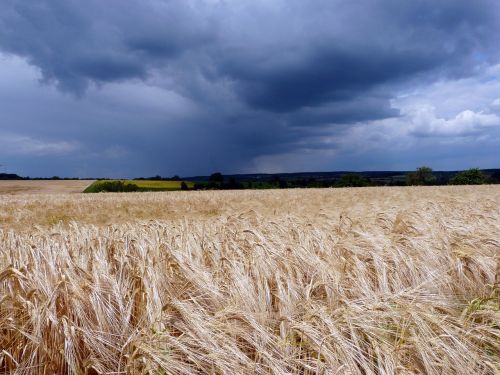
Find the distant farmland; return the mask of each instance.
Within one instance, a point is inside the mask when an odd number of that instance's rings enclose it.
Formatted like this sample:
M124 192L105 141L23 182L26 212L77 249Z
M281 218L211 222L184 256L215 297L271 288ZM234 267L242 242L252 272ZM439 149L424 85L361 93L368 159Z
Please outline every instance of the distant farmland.
M136 185L139 189L139 191L170 191L181 190L182 181L162 180L98 180L86 188L84 192L94 192L99 191L99 187L104 184L117 183L121 183L125 185ZM186 181L185 182L190 189L194 187L194 182Z
M81 193L86 188L94 182L91 180L0 180L0 195L14 195L37 194L53 194L51 195Z

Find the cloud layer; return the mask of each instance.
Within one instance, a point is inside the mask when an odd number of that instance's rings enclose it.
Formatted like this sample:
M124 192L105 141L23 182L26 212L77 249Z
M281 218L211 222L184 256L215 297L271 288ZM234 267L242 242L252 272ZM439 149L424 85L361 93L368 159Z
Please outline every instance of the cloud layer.
M0 156L30 174L104 174L129 176L153 174L194 174L214 171L235 172L289 170L414 168L423 158L417 146L423 142L434 151L430 164L454 169L481 162L484 167L500 164L498 155L479 145L498 136L498 109L492 89L499 80L500 4L494 0L455 0L402 2L398 0L367 0L352 2L336 0L298 1L135 0L119 1L5 0L0 7L0 56L1 142ZM43 169L32 167L26 145L31 143L34 156L45 148ZM455 86L475 90L474 96L456 92L440 96L442 89ZM468 138L468 147L456 146L457 140ZM66 154L64 162L55 151L62 147ZM405 156L393 160L396 148ZM483 149L480 158L471 144ZM394 142L387 150L386 139Z

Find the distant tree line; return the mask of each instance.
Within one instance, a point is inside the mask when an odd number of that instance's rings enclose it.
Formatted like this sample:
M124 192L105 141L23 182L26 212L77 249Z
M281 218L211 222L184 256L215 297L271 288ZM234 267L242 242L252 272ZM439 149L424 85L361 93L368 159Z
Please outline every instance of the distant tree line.
M478 185L490 183L500 183L500 174L497 172L489 177L478 168L473 168L466 170L457 173L445 183L438 181L431 168L426 166L423 166L416 169L416 171L408 174L407 173L406 180L407 185L442 185L446 184L453 185Z
M181 178L177 175L175 175L171 177L163 177L159 175L154 175L156 176L148 177L142 177L134 178L134 180L145 180L164 181L181 181Z
M193 187L193 190L210 190L255 189L284 188L311 188L344 187L391 186L425 186L448 185L472 185L500 183L500 172L496 172L490 175L485 174L479 168L474 168L452 174L443 175L439 173L434 173L431 167L422 166L398 179L392 177L370 178L357 173L345 173L339 178L324 179L308 178L289 178L285 179L278 176L272 177L268 180L264 181L252 181L238 180L233 176L225 177L219 172L213 173L206 182L196 182Z
M170 177L163 177L159 176L134 178L136 180L181 181L180 190L219 190L287 188L321 188L344 187L391 186L424 186L447 185L467 185L496 184L500 183L500 170L487 170L487 174L478 168L473 168L458 172L434 172L429 166L422 166L410 173L398 172L374 172L352 173L333 172L323 175L319 173L313 177L302 174L268 175L264 178L241 178L237 176L225 176L218 172L212 173L206 180L198 181L194 178L192 188L177 175ZM26 180L30 179L47 180L66 180L79 178L63 178L56 176L48 178L36 178L22 177L15 174L0 173L0 180ZM134 191L136 185L130 183L126 186L113 181L100 187L105 191ZM102 181L110 180L109 178L91 178Z

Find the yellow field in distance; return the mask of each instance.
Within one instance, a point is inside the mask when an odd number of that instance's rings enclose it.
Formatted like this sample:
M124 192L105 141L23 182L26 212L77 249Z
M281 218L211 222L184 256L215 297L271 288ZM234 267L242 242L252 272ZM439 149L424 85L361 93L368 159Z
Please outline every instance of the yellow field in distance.
M182 181L162 180L100 180L96 183L105 182L119 181L128 184L134 184L138 186L138 187L142 189L163 190L180 190ZM187 185L190 189L194 186L194 183L190 181L185 181Z

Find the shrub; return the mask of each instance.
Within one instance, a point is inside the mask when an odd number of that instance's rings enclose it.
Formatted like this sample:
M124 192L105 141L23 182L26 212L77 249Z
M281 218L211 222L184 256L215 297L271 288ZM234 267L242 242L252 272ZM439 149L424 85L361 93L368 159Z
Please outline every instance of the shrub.
M338 181L337 186L342 187L359 187L368 186L370 185L370 181L364 177L358 174L344 174L341 178L339 182Z
M473 168L460 172L453 177L450 181L450 184L455 185L478 185L486 183L487 177L477 168Z
M419 167L415 172L407 174L406 179L407 185L432 185L436 179L431 168L426 166Z
M88 193L109 192L132 192L139 191L139 187L135 184L131 183L125 183L121 181L104 181L102 182L97 182L88 187L84 192Z

